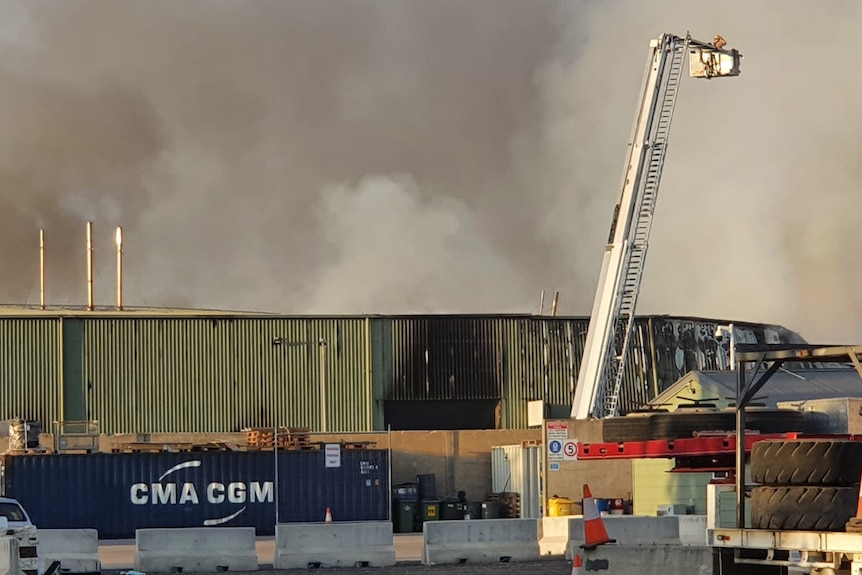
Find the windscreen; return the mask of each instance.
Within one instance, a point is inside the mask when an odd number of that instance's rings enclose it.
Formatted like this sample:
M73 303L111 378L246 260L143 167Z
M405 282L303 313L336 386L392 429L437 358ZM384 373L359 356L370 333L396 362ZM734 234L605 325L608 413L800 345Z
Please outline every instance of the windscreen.
M18 522L27 521L23 510L18 504L6 502L2 502L0 505L0 517L6 517L9 522Z

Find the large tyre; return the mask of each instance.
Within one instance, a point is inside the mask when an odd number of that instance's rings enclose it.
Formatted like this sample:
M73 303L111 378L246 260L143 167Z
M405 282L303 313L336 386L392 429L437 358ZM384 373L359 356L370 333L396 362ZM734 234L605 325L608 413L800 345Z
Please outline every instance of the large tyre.
M799 411L786 409L787 410L755 410L746 412L746 429L756 430L764 434L794 432L801 432L805 430L805 417L803 412Z
M694 437L695 433L706 431L727 431L735 429L735 415L728 413L723 413L718 411L712 412L688 413L678 411L666 414L659 414L654 417L653 434L655 439L677 439Z
M652 419L655 414L637 414L608 418L602 420L602 436L604 441L609 443L613 442L642 441L648 439L652 439Z
M754 529L820 531L844 531L846 522L856 514L858 490L850 487L795 487L757 487L752 489L751 506L751 524Z
M766 485L811 485L848 486L858 484L862 473L862 442L842 440L763 440L753 444L751 456L751 473L752 481Z

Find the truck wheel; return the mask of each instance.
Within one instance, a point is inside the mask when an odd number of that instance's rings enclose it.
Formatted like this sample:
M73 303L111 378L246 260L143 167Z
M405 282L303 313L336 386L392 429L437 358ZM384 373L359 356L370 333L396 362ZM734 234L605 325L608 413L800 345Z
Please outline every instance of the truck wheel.
M768 485L814 485L849 486L859 483L862 472L862 442L842 440L818 440L764 440L753 443L751 458L751 476L753 482Z
M845 525L850 518L855 516L859 494L858 489L849 487L807 487L791 486L789 487L757 487L752 489L751 504L751 524L753 529L831 531L845 531Z

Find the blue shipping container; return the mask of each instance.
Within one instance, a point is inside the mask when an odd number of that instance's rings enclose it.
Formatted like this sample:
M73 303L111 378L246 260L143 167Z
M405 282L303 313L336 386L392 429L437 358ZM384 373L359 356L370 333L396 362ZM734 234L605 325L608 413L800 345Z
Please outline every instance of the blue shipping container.
M276 520L275 507L278 500L278 522L319 522L324 520L326 508L330 508L336 521L386 520L388 516L388 454L386 450L340 450L340 467L327 467L324 451L286 451L278 453L278 491L275 495L275 458L272 452L219 452L6 456L3 483L6 496L17 498L28 511L37 527L45 529L96 528L101 539L134 538L136 529L214 526L236 526L255 527L258 535L273 535Z

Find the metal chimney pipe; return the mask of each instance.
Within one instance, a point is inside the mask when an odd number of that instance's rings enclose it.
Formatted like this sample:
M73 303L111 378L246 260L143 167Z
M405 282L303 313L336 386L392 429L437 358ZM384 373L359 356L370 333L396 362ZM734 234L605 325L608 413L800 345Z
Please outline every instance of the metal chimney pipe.
M541 290L540 300L539 313L538 315L543 315L544 311L545 293L545 289Z
M123 232L122 227L117 226L115 235L117 262L117 311L123 311Z
M557 314L557 309L559 298L560 293L559 291L555 291L555 292L552 304L552 310L551 315L555 317Z
M88 220L87 225L87 290L88 298L87 309L91 312L94 308L94 292L93 269L93 251L92 228L92 222Z
M45 238L44 229L42 228L39 235L40 259L40 309L45 310L46 308L45 279Z

